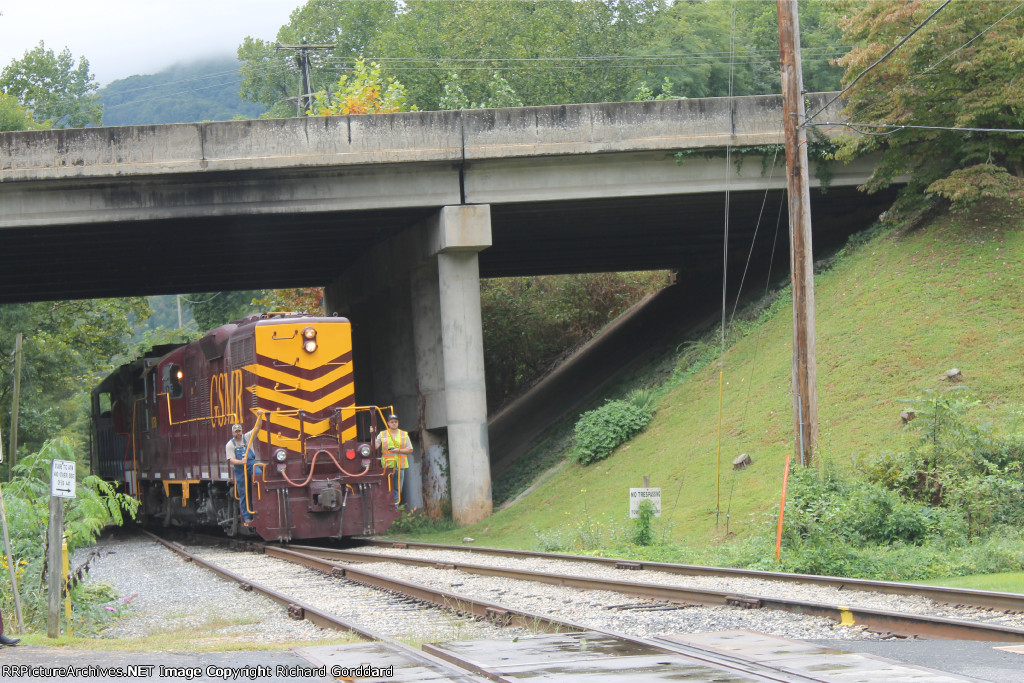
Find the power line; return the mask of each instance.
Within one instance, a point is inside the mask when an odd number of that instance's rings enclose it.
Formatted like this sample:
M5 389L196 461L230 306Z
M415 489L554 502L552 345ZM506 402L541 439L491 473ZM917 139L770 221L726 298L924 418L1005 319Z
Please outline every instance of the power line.
M446 65L442 59L435 60L435 66L405 66L400 68L407 71L435 71L441 68L453 68L460 71L486 71L490 72L512 70L566 70L607 68L626 69L676 68L696 64L717 64L725 62L719 59L700 61L711 55L717 55L722 53L681 53L697 60L659 63L627 64L587 64L575 66L561 65L486 66ZM150 98L134 99L114 104L104 104L105 109L114 109L135 104L141 104L231 84L226 82L198 88L193 88L155 96ZM326 62L318 69L319 73L342 73L352 68L348 62ZM170 81L145 88L165 87L201 79L185 79L180 81ZM250 70L251 73L261 74L273 71L277 65L268 65ZM752 66L763 63L752 60L734 62L739 66ZM501 58L475 58L474 61L511 61ZM833 48L822 48L822 54L832 54ZM642 58L653 59L658 55L649 55ZM216 75L226 75L233 72L222 72ZM633 55L619 59L634 59ZM426 62L428 58L415 58ZM573 58L556 58L560 60ZM211 75L203 79L215 77Z
M825 126L840 126L847 127L866 135L890 135L905 129L938 130L947 131L998 133L1011 134L1024 133L1024 129L985 128L975 127L934 126L903 124L880 124L837 122L808 123L810 127ZM886 133L874 133L858 130L860 128L870 128L893 129Z
M829 106L847 92L865 75L883 62L935 17L938 13L948 5L952 0L946 0L944 2L906 36L871 65L865 69L844 88L817 111L806 119L802 125L806 125Z
M928 74L939 65L970 45L980 37L989 31L1019 9L1024 6L1024 2L1021 2L976 34L962 45L951 51L940 59L912 77L908 80L892 89L890 93L894 93L904 89L919 79ZM855 118L863 112L871 107L876 102L866 102L857 111L852 114L851 118Z

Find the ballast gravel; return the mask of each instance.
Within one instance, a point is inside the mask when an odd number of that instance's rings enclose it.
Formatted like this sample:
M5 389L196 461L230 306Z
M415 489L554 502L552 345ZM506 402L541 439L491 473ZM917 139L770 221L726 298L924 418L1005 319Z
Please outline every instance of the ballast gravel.
M744 577L684 575L653 570L624 571L602 563L530 557L499 557L481 552L410 548L406 549L371 546L349 551L389 557L412 557L428 559L439 563L489 565L539 572L701 589L721 591L752 596L796 599L808 602L931 616L1024 628L1024 614L1010 614L974 607L942 604L921 596L892 594L831 587L807 583L796 583ZM366 566L376 569L376 564Z
M283 607L258 593L242 591L234 584L184 559L148 538L109 542L92 562L87 581L108 583L118 591L125 616L104 632L106 637L141 637L167 630L214 628L210 633L272 642L336 638L339 633L289 618ZM361 566L370 571L590 627L645 638L675 633L692 633L747 629L795 639L876 639L881 637L857 627L843 627L828 619L761 609L668 605L605 591L589 591L519 580L474 575L455 570L412 567L384 562ZM208 548L188 549L229 569L332 614L387 631L399 637L429 641L518 635L480 621L471 626L451 615L423 622L422 607L411 602L384 608L370 600L351 598L352 583L256 553L240 553ZM550 572L552 559L515 559L522 568ZM653 582L657 572L644 572L642 581ZM474 564L487 564L485 556L473 555ZM464 553L448 561L467 562ZM560 569L566 573L581 573L576 567ZM231 622L216 626L227 615ZM610 570L618 579L623 572ZM758 594L753 588L742 592Z
M102 633L101 638L144 638L151 635L182 630L202 631L213 637L222 636L226 639L243 638L249 642L315 641L339 636L339 632L320 628L307 621L292 620L280 605L261 594L239 590L238 585L188 561L151 539L110 540L97 548L78 550L72 559L72 568L78 568L88 560L87 583L111 585L120 597L106 607L124 615Z

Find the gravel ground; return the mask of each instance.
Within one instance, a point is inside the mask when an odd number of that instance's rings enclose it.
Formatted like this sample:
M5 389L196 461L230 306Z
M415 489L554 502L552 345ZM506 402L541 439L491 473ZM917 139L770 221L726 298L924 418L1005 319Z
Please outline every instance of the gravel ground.
M764 597L794 598L808 602L859 607L904 613L919 614L971 621L981 621L1024 628L1024 614L1009 614L973 607L959 607L937 603L924 597L909 595L898 595L837 588L806 583L777 582L763 579L735 577L690 576L657 571L625 571L601 564L552 559L503 557L481 553L415 548L404 549L380 547L371 547L351 550L376 555L424 558L441 562L496 566L550 573L712 590Z
M322 629L308 622L290 619L283 607L258 593L242 591L234 584L197 565L187 562L174 552L148 539L114 540L96 549L77 551L72 561L72 567L79 567L92 551L98 554L89 564L88 583L113 585L119 595L124 615L100 635L109 638L142 638L157 633L185 629L204 632L210 637L258 642L311 641L340 637L337 631Z
M231 614L237 623L211 629L209 635L268 641L311 640L338 637L338 633L288 618L283 608L254 592L246 592L201 567L184 561L181 557L151 540L135 539L109 542L91 563L88 581L113 585L126 603L125 616L101 634L106 637L140 637L175 629L203 629L218 620L218 615ZM511 579L478 576L455 571L412 567L389 563L374 563L368 570L464 595L632 636L645 638L663 634L717 631L743 628L798 639L873 639L879 637L857 628L840 627L828 619L773 611L715 607L686 607L664 611L620 609L614 606L649 607L657 603L606 591L587 591ZM383 610L378 607L360 607L361 601L342 596L339 591L353 588L349 582L254 553L240 553L208 548L189 549L242 575L332 613L405 638L437 639L498 637L512 633L477 621L476 626L484 631L469 629L452 617L445 617L449 627L391 624L391 619L418 619L419 606ZM74 567L85 559L76 555Z
M403 565L395 563L374 563L361 569L440 589L453 591L467 597L490 601L584 625L590 628L603 629L634 637L645 638L676 633L695 633L744 629L797 639L876 639L880 637L857 627L842 627L824 617L798 615L774 610L673 605L673 609L649 610L664 603L606 591L591 591L520 580L476 575L455 571Z
M284 560L256 553L249 553L199 546L186 546L186 550L234 573L347 621L398 640L437 642L472 639L507 638L528 635L529 631L519 628L502 628L485 621L455 615L447 611L313 570Z

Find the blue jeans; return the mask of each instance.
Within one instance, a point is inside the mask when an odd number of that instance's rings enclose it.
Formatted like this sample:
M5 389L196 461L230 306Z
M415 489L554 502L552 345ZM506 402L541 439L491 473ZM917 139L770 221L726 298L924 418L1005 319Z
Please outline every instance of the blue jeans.
M394 499L394 504L397 506L400 500L401 486L403 479L403 470L400 468L396 468L390 475L390 477L393 489Z
M240 465L234 465L234 477L236 488L236 494L239 500L239 507L241 516L244 522L252 522L253 516L248 510L251 506L252 483L251 478L247 492L245 474L245 467ZM252 472L253 463L249 463L249 470ZM247 502L247 494L248 492L248 505Z

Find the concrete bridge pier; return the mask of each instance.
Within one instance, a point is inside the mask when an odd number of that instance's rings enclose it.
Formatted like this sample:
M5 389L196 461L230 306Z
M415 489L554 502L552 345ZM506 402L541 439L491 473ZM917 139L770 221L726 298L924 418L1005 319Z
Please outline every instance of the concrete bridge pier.
M487 517L492 511L480 303L478 253L491 244L489 205L443 206L436 214L373 249L358 267L351 268L325 290L325 310L348 316L353 324L357 403L393 404L416 447L403 491L403 499L411 507L424 507L429 515L438 516L449 500L454 520L462 526Z

